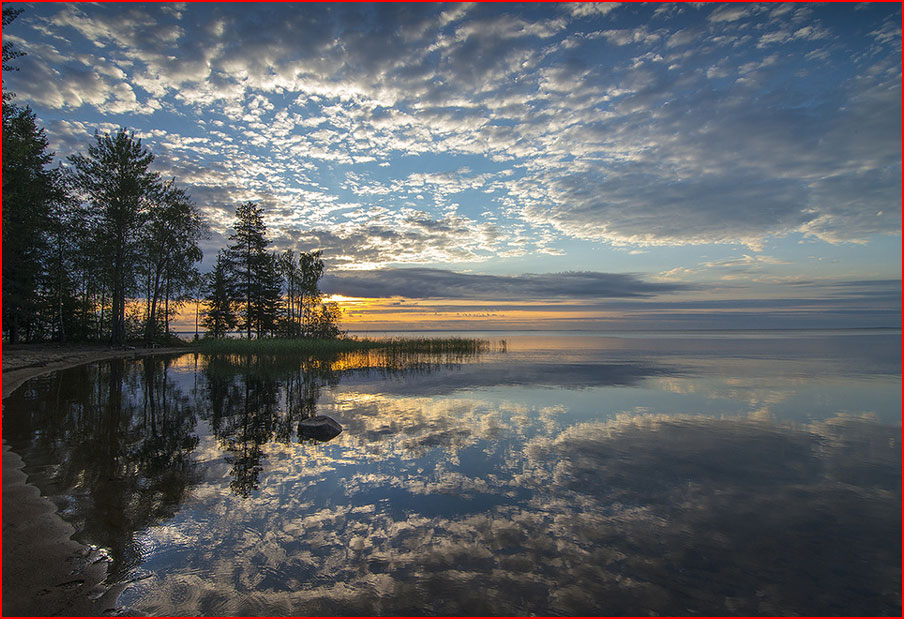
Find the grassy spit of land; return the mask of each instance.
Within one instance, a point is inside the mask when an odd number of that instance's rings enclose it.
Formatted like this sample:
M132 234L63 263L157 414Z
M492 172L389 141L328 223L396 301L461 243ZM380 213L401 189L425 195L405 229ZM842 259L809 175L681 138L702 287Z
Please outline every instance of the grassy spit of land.
M451 337L447 338L406 338L398 337L385 339L353 338L322 339L304 338L218 339L204 339L192 344L191 348L206 353L289 355L322 355L367 350L380 350L389 353L430 354L473 354L486 352L497 349L505 349L505 340L495 342L483 339Z

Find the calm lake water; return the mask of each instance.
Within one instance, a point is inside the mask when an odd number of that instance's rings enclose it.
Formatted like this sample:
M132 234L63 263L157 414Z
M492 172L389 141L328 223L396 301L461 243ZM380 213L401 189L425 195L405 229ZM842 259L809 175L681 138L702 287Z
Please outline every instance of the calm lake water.
M124 614L179 615L681 615L770 614L901 615L901 335L899 331L815 331L616 334L481 334L506 346L475 356L385 358L373 352L315 359L188 355L92 364L29 381L4 403L3 435L26 462L26 473L77 529L77 539L100 549L110 558L110 582L129 582L120 599ZM344 431L328 443L298 437L298 421L315 414L331 416Z

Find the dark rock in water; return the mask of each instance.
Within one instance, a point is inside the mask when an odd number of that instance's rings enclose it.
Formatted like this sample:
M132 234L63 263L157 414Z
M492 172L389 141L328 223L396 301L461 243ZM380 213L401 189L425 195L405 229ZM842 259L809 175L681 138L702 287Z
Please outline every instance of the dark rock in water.
M337 422L331 418L326 416L315 416L299 422L298 433L300 437L312 438L321 441L327 441L333 439L342 432L342 426Z

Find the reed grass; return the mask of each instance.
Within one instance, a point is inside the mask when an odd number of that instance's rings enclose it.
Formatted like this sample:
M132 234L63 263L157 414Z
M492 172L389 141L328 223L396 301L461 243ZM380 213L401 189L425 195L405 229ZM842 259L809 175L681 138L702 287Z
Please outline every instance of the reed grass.
M398 337L385 339L353 338L320 339L308 338L265 338L248 340L236 338L220 339L203 339L192 345L201 352L208 353L274 355L322 355L364 350L381 350L390 354L469 355L490 351L498 348L505 349L505 340L495 343L485 339L452 337L448 338L406 338Z

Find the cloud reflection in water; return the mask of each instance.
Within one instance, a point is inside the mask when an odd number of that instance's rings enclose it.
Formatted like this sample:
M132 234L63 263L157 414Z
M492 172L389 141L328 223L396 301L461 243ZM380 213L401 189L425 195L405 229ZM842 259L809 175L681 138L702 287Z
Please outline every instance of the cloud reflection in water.
M328 453L284 454L290 463L301 456L305 464L283 477L278 468L287 461L270 456L267 489L278 479L292 479L244 509L229 508L222 518L190 536L202 548L230 547L206 554L195 568L213 561L215 579L195 583L202 591L190 605L170 606L172 587L181 582L181 574L157 575L134 594L140 611L221 614L286 612L290 614L639 614L776 614L825 612L885 614L896 609L901 548L887 542L898 538L900 447L895 432L868 419L839 418L799 428L766 420L625 416L609 422L583 424L521 442L505 423L475 426L466 437L451 436L428 423L400 427L406 438L385 443L385 435L348 432L331 472L317 464L334 460ZM479 461L478 467L463 465L463 451ZM223 500L222 492L210 496L214 504ZM305 476L307 461L315 467Z
M569 383L557 405L502 398L483 398L479 389L436 389L439 375L473 375L479 366L450 367L376 368L346 358L336 366L274 363L259 359L199 359L197 369L184 359L173 365L119 362L119 371L79 369L79 385L97 384L100 377L123 376L123 391L70 387L59 410L54 380L40 382L18 406L36 412L26 420L5 414L4 435L23 451L43 449L47 480L56 474L56 492L83 522L82 536L104 532L107 547L137 549L118 573L135 580L121 597L128 613L202 615L754 614L893 614L900 606L900 430L863 415L841 415L798 423L773 419L766 410L730 417L629 412L585 422L569 417ZM146 458L116 474L124 480L112 494L79 485L83 479L109 480L110 464L132 454L157 454L168 444L176 445L184 474L171 486L173 458ZM292 432L298 419L315 412L336 418L346 430L329 444L300 443ZM672 363L626 363L652 371L632 377L632 384L686 380L658 370ZM120 428L119 452L83 453L84 446L103 445L109 428ZM416 376L429 388L405 392L399 388ZM510 383L489 371L484 386ZM89 406L101 424L87 423L81 412ZM116 409L106 396L112 392L125 403ZM113 527L115 512L128 515L128 521ZM508 375L531 376L535 369L521 368ZM110 509L98 509L97 498L106 496ZM380 372L387 390L373 389ZM33 427L53 428L53 433L33 434ZM244 452L254 457L237 468Z

